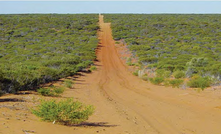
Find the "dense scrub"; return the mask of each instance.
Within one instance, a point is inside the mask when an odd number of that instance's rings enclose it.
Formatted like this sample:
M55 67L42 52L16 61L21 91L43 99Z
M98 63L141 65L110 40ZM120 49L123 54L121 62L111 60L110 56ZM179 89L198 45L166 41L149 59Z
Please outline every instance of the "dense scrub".
M98 41L97 37L98 23L98 15L61 15L52 14L48 15L0 15L0 88L5 92L15 92L19 90L33 89L40 84L59 79L59 78L75 74L78 71L90 65L95 57L95 51Z
M166 71L170 71L172 75L174 73L176 78L186 77L191 77L196 74L205 77L209 76L217 79L217 80L221 80L221 27L220 20L221 22L221 15L160 15L128 14L108 14L104 16L106 22L111 22L112 31L115 40L119 40L126 43L131 51L137 56L139 57L139 63L144 66L149 68L156 69L162 69Z

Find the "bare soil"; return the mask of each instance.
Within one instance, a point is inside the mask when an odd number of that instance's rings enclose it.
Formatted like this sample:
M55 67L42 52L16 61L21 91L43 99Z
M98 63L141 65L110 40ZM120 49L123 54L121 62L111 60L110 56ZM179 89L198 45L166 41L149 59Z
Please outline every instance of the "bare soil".
M57 124L52 124L52 122L44 122L32 114L28 108L35 106L41 97L32 93L31 94L15 95L7 95L0 98L0 134L29 134L33 133L44 134L70 134L74 133L79 134L94 134L98 133L105 134L221 134L221 90L207 89L202 92L197 92L193 89L183 90L176 88L156 86L146 82L133 75L121 59L115 46L115 42L112 38L110 23L104 23L102 14L99 17L99 21L101 28L99 35L100 42L97 51L97 60L95 63L97 70L90 73L80 73L80 75L74 76L71 78L75 81L74 88L66 90L62 97L72 97L87 104L91 104L96 107L96 111L90 118L88 121L78 126L65 126Z

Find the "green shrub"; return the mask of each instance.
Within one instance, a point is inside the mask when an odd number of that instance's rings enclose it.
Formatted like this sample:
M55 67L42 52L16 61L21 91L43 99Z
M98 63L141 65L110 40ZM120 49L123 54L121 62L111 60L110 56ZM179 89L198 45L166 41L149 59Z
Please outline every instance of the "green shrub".
M134 64L133 65L131 57L127 57L126 62L127 65L129 66L133 66Z
M183 78L185 77L185 73L182 71L175 71L173 74L176 79Z
M177 87L178 88L183 82L183 80L179 79L173 79L175 80L171 80L170 79L169 84L173 86L171 87Z
M60 93L61 95L64 91L64 88L60 87L52 87L51 89L49 88L41 88L37 90L38 93L44 96L52 96L56 97L60 96Z
M203 90L207 87L209 87L211 83L211 81L209 77L202 77L198 76L196 77L192 77L192 79L186 84L192 88L201 88Z
M47 121L54 121L67 125L79 124L80 123L87 120L88 119L90 115L92 115L94 111L94 107L90 105L84 105L80 102L76 101L72 101L74 100L70 98L56 102L55 100L51 100L49 101L43 100L40 105L36 106L38 107L34 109L31 112L37 116L42 118L42 120Z
M55 96L58 96L64 92L64 88L60 87L54 87L53 91L54 91Z
M154 77L156 78L151 78L149 79L151 83L156 84L154 85L158 85L161 84L164 80L164 78L162 77Z
M170 82L170 80L164 80L164 81L163 85L167 87L171 85Z
M117 44L120 44L120 42L118 41L114 42Z
M159 77L165 78L169 78L171 74L171 72L163 69L157 69L156 72L156 76Z
M51 90L48 88L39 88L37 91L38 93L44 96L53 96L51 94Z
M138 70L137 70L133 72L133 75L138 76Z
M65 81L64 79L64 83L66 87L71 88L72 88L73 81L71 80L66 79Z
M92 72L92 71L97 70L97 67L95 66L91 66L89 70Z
M144 74L141 78L145 81L149 81L147 80L149 79L146 73L145 76Z

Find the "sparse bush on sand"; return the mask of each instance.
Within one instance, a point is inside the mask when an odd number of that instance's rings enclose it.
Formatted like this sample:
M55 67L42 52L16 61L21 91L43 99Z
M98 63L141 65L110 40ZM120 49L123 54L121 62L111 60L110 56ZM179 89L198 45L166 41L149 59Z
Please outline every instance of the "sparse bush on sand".
M39 105L34 109L32 109L32 113L39 117L40 117L45 121L58 122L62 124L69 125L78 124L88 119L90 115L92 115L94 111L94 107L91 105L85 105L80 102L76 101L72 101L74 100L70 98L66 99L65 99L58 102L54 100L42 100L41 104Z
M44 96L50 96L57 97L61 95L64 91L64 88L62 87L53 87L51 88L39 88L37 91L38 93Z

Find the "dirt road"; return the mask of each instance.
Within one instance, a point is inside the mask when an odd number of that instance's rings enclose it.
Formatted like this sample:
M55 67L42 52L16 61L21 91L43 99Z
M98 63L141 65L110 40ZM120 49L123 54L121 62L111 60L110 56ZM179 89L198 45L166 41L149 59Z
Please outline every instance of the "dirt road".
M81 92L87 92L88 94L84 94L85 98L85 102L89 102L96 106L97 110L96 114L93 118L98 121L105 122L113 126L106 129L100 133L121 133L144 134L158 133L163 134L221 134L221 111L218 107L221 105L220 92L216 91L206 91L199 93L195 91L178 89L152 85L132 75L121 61L117 53L114 45L114 41L111 34L110 23L104 23L102 14L100 17L100 21L101 31L99 36L100 40L99 48L97 52L98 60L97 64L98 70L91 75L88 75L81 78L87 85L83 87L79 85L81 89L86 89Z
M32 114L28 114L26 121L14 119L17 117L17 113L11 113L10 119L6 119L0 118L0 134L24 134L23 130L33 130L37 133L42 134L47 134L51 133L56 134L95 134L99 133L104 134L221 134L221 91L208 90L198 93L193 90L183 90L174 88L159 86L155 86L132 75L122 61L121 61L114 44L111 33L110 23L104 23L102 14L101 16L100 14L99 21L101 28L99 35L100 42L97 51L97 62L95 62L97 70L91 73L83 73L82 76L75 76L75 81L74 88L69 90L64 93L63 97L72 97L85 103L94 105L96 109L95 113L90 118L87 123L81 126L65 126L39 121L39 119ZM12 112L1 107L0 114L4 113L5 114ZM4 117L1 114L0 117Z

